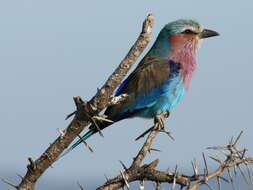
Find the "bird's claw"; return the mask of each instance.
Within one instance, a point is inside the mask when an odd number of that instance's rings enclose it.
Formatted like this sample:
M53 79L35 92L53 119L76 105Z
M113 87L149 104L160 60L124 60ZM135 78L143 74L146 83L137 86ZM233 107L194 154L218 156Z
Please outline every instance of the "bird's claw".
M138 140L143 137L148 133L153 130L159 130L157 131L165 133L173 140L175 139L171 136L171 132L170 131L166 131L165 128L165 118L169 117L170 113L171 112L167 111L163 113L155 116L154 119L154 126L151 127L135 139L136 140Z
M165 118L169 117L170 113L171 112L167 111L163 113L155 116L154 119L154 129L159 130L157 131L162 132L166 134L173 140L176 140L171 136L171 132L166 130L165 129Z
M154 121L155 129L160 130L164 130L165 126L165 114L161 113L163 114L156 115L154 118Z

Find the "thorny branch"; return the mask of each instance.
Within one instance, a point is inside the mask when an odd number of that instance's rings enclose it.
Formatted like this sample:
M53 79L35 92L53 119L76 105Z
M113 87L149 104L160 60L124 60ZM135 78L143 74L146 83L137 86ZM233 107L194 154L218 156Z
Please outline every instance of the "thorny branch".
M61 131L60 135L48 148L37 160L33 161L32 158L29 158L29 164L27 167L27 171L26 175L22 178L21 182L17 187L14 185L18 190L34 190L35 184L42 174L57 160L59 156L80 133L90 122L94 122L98 117L98 113L106 107L111 104L115 104L121 101L126 97L122 97L114 98L112 96L113 92L123 79L133 64L134 64L149 42L151 38L151 32L153 24L154 19L152 14L149 14L143 23L142 30L138 38L126 56L105 83L101 89L99 89L95 96L88 102L84 101L79 97L73 97L77 108L76 111L68 115L67 118L68 118L74 115L74 117L67 128L64 131L58 130Z
M155 169L157 167L159 160L155 160L149 164L145 164L141 166L141 164L147 153L150 149L153 139L155 138L159 131L157 128L152 128L150 133L141 149L135 158L131 166L128 169L124 164L124 172L112 179L107 179L107 182L103 185L97 188L97 190L115 190L123 187L127 184L129 188L129 183L136 181L140 181L140 188L145 189L143 181L152 181L156 183L158 188L160 183L167 183L172 184L172 189L175 189L175 185L177 184L181 186L181 189L185 188L188 190L194 190L198 189L202 185L206 185L209 189L213 189L208 183L210 180L216 178L219 189L221 189L221 180L232 184L233 188L234 186L232 176L230 173L230 169L240 168L242 164L247 166L253 163L253 157L246 157L246 149L239 150L236 145L242 133L242 131L235 141L230 141L227 146L222 146L210 147L207 149L221 150L226 151L222 153L225 155L225 159L221 159L220 157L216 156L208 156L219 164L217 168L211 173L208 168L207 159L203 152L204 174L199 174L199 170L197 166L196 161L192 162L193 169L193 173L191 176L179 173L176 165L175 171L159 171ZM249 186L253 187L252 179L251 174L249 169L247 169L247 175L240 169L239 169L246 182ZM229 172L229 180L222 176L226 170Z

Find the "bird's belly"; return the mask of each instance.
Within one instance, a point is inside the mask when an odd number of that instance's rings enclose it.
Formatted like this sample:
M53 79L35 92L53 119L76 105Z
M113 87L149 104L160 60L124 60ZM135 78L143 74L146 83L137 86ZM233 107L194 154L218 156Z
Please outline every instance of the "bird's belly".
M182 78L179 76L177 76L165 84L164 83L161 90L160 88L160 93L157 95L156 100L153 105L142 110L138 113L138 116L143 117L153 117L166 111L170 110L180 102L180 101L183 97L185 93L185 90Z

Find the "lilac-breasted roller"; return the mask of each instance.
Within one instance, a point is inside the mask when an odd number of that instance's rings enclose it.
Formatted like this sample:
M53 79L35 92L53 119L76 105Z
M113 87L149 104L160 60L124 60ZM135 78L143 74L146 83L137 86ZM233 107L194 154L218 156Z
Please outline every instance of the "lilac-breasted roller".
M197 21L180 19L164 26L152 47L141 61L133 72L124 80L115 93L116 97L122 94L127 94L128 96L124 101L119 104L110 106L107 108L104 114L111 120L115 122L128 118L135 117L140 117L151 118L170 110L180 102L189 87L192 76L196 68L196 55L199 47L204 38L220 35L216 32L211 30L205 29ZM99 131L95 126L90 126L89 130L82 138L84 141L85 140ZM98 124L101 130L112 124L112 123L104 121ZM83 141L81 139L80 139L68 149L68 152L73 149Z

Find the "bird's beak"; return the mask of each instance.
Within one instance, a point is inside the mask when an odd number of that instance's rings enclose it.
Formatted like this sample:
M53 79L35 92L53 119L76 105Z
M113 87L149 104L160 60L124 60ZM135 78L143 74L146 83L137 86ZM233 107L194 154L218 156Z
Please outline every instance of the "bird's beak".
M219 33L215 31L207 29L205 29L199 34L199 38L202 39L210 37L217 36L219 35Z

